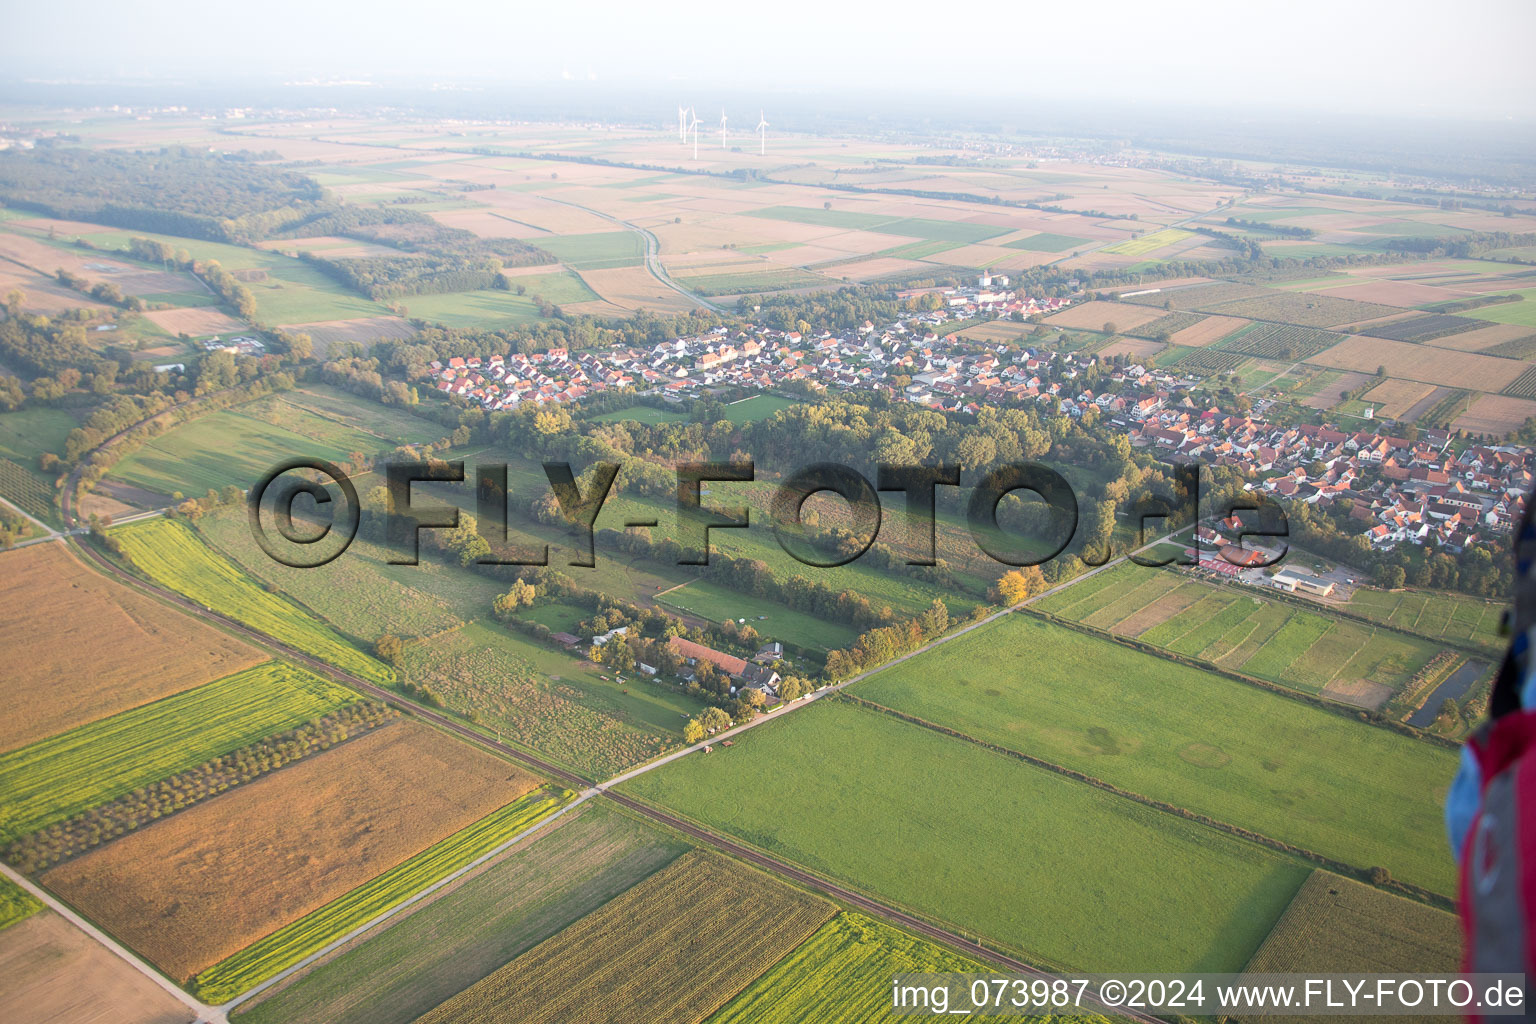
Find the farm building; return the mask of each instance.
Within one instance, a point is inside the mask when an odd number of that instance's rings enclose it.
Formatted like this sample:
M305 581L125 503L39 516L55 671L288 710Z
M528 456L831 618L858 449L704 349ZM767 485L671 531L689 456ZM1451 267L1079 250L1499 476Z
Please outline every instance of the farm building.
M551 633L551 638L565 647L572 647L581 642L580 638L569 633L562 632Z
M701 660L709 662L726 674L733 677L740 677L748 664L745 660L679 637L674 637L669 640L669 646L671 650L691 664Z
M1293 569L1285 569L1275 575L1271 581L1274 587L1293 593L1298 590L1318 596L1329 596L1336 586L1333 582Z

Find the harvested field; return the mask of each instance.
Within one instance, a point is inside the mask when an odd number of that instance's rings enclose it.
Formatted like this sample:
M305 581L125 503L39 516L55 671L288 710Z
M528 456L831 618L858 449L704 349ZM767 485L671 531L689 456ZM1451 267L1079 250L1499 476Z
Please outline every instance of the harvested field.
M1251 322L1241 318L1212 315L1207 315L1197 324L1178 331L1170 338L1170 342L1175 345L1191 347L1203 347L1219 341L1245 326Z
M43 882L174 978L182 981L267 934L342 895L435 842L537 787L538 780L501 760L415 721L404 720L381 728L125 836L44 874Z
M1464 297L1465 293L1445 288L1407 281L1382 280L1365 283L1348 283L1335 287L1331 281L1309 291L1324 292L1329 296L1376 304L1408 308L1437 302L1452 301Z
M70 1024L192 1024L195 1014L161 987L57 914L45 911L0 933L0 1018L15 1024L63 1022Z
M1143 363L1167 347L1164 343L1147 339L1122 337L1096 353L1100 358L1107 359L1122 355L1134 362Z
M144 317L158 327L174 335L185 334L193 338L204 338L224 334L237 333L248 330L246 325L213 307L194 307L145 312Z
M1378 367L1386 367L1392 376L1443 386L1469 388L1490 393L1500 392L1511 384L1524 368L1520 362L1475 353L1465 353L1356 335L1308 359L1312 363L1365 373L1375 373Z
M722 856L696 851L682 857L628 891L420 1018L420 1024L477 1024L504 1021L571 1024L618 1020L697 1024L818 929L836 910L831 904Z
M1370 710L1375 710L1381 707L1394 693L1391 687L1363 679L1335 680L1322 689L1322 695L1331 699Z
M694 302L655 278L644 266L622 268L581 270L580 276L592 290L608 302L628 310L644 309L661 313L674 313L687 312L698 307Z
M1519 353L1500 351L1500 346L1526 339L1536 344L1536 335L1526 326L1507 324L1493 324L1488 326L1435 339L1432 343L1438 347L1451 348L1463 351L1481 351L1496 355L1509 355L1514 358L1526 358L1532 353L1528 351Z
M1388 379L1364 394L1362 400L1376 406L1376 416L1400 420L1412 408L1435 391L1434 386L1404 380Z
M1048 318L1046 322L1052 326L1101 331L1106 323L1112 323L1117 331L1131 331L1162 317L1162 310L1115 302L1094 301L1070 307Z
M1309 386L1313 389L1301 399L1303 405L1316 409L1331 409L1342 401L1343 395L1366 384L1372 379L1370 375L1354 372L1320 371L1319 378Z
M0 574L0 648L6 651L6 686L0 690L0 750L10 750L263 662L266 655L183 614L91 572L60 544L42 544L5 554L5 572Z
M1536 400L1526 397L1516 397L1509 395L1479 395L1467 410L1453 420L1451 424L1451 430L1465 430L1472 434L1485 435L1502 438L1520 427L1527 419L1536 414Z
M1461 931L1456 916L1320 869L1310 875L1247 966L1249 972L1303 973L1311 971L1413 974L1460 970ZM1334 1018L1291 1017L1297 1021L1322 1021ZM1419 1017L1422 1021L1460 1020L1454 1017L1441 1018Z

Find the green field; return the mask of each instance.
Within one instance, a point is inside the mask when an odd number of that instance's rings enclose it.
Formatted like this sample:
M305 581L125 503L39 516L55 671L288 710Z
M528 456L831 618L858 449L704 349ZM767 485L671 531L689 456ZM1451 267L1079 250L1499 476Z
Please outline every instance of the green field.
M525 275L508 278L508 286L514 292L520 287L524 288L528 297L536 299L540 298L557 305L601 300L598 296L578 274L568 272Z
M587 804L435 901L235 1018L242 1024L406 1024L633 886L687 849L686 845L604 805Z
M643 405L637 405L590 417L593 422L635 422L650 425L687 422L690 416L685 412L660 409Z
M43 740L0 757L0 837L16 838L255 741L282 732L358 699L357 693L286 663L274 661Z
M635 231L621 230L608 232L541 237L533 244L554 256L567 266L579 270L606 269L642 266L646 249L644 237Z
M850 646L858 635L852 626L798 611L703 580L699 580L658 596L658 602L712 622L720 622L732 618L745 618L759 633L801 646L826 651Z
M267 324L293 324L389 315L388 309L380 304L355 294L319 270L295 258L264 250L182 237L104 227L81 236L101 248L125 250L132 237L151 238L188 253L196 260L215 260L228 271L256 271L265 273L264 279L245 281L256 302L258 319ZM124 253L114 253L115 257L132 260Z
M1443 638L1473 645L1489 653L1500 653L1508 643L1500 633L1504 605L1453 593L1425 591L1385 591L1362 587L1355 590L1347 606L1351 612L1431 638Z
M352 452L377 453L395 446L390 442L299 408L284 407L276 396L269 396L247 407L223 410L199 417L153 439L113 467L109 478L164 495L202 496L206 491L232 485L246 489L277 465L295 457L314 457L337 463L349 462ZM279 422L265 422L264 413Z
M1047 232L1042 232L1025 238L1003 243L1005 247L1030 251L1054 253L1063 252L1092 244L1091 240Z
M624 792L667 806L781 856L1026 955L1039 963L1091 970L1236 971L1248 960L1306 875L1308 868L1277 854L1008 757L847 703L821 701L738 737L732 749L690 756L623 785Z
M1101 253L1139 257L1149 254L1192 236L1190 232L1172 228L1166 228L1129 239L1104 248Z
M1439 799L1455 773L1455 752L1195 669L1024 615L1012 615L857 685L857 696L978 738L1085 773L1127 790L1365 868L1384 865L1399 878L1448 894L1455 892L1455 868L1445 849Z
M914 217L894 217L888 214L875 214L837 209L831 210L792 206L775 206L747 212L746 215L828 227L866 230L927 240L960 243L975 243L1010 232L1009 228L992 225Z
M1127 563L1083 581L1038 603L1040 610L1149 643L1178 653L1309 693L1324 693L1357 703L1379 703L1406 682L1441 649L1436 644L1308 609L1287 601L1266 599L1258 588L1225 589L1170 571L1155 571Z
M0 877L0 931L17 923L43 909L43 904L29 893L6 878Z
M512 291L497 289L426 295L407 295L400 300L410 317L419 318L451 328L502 327L537 323L542 317L531 293L521 296Z
M390 669L345 641L340 635L291 601L265 590L232 563L210 550L188 526L176 520L157 519L114 530L112 534L121 544L124 556L141 572L157 582L251 628L373 682L387 683L394 677Z
M300 387L262 400L276 403L284 407L304 410L321 419L329 420L344 433L336 435L334 443L340 448L343 437L350 441L356 432L371 435L388 444L411 444L439 441L450 433L443 425L401 409L365 399L341 389L318 383L307 383ZM318 435L316 439L331 439L332 435Z
M1522 300L1518 302L1506 303L1483 307L1467 314L1460 314L1476 319L1536 328L1536 289L1522 289L1510 293L1522 295Z
M857 1022L861 1024L892 1019L890 985L893 975L904 973L990 973L988 966L859 913L847 911L828 923L711 1017L707 1024L798 1024L809 1021ZM1106 1018L1082 1013L1070 1019L1085 1024L1107 1024ZM1009 1021L1039 1021L1053 1018L1008 1015Z
M355 928L404 901L425 886L478 859L551 814L575 795L570 792L544 788L524 796L468 827L444 839L356 889L276 931L197 975L190 986L202 1000L213 1003L226 1001L320 949Z
M741 426L768 418L782 410L792 408L800 404L793 400L772 394L760 394L732 403L724 407L725 418L734 425Z
M702 295L730 295L822 286L831 287L831 281L827 278L793 267L783 267L765 262L749 270L730 270L723 267L709 267L698 273L679 270L670 274L681 285Z
M56 474L45 474L38 468L38 459L44 452L62 456L66 437L70 431L80 425L75 417L65 410L50 408L31 408L0 415L0 458L6 458L26 468L51 491Z

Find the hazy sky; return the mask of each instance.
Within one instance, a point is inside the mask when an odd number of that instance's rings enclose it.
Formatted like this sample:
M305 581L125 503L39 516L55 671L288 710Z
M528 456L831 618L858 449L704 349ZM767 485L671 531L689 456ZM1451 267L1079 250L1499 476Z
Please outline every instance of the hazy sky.
M723 86L806 92L844 89L968 93L980 104L1016 97L1070 97L1156 103L1249 104L1345 112L1536 116L1535 3L1531 0L1287 0L1280 2L1154 0L987 4L779 0L773 3L515 0L280 0L223 4L206 0L8 0L0 43L0 73L34 78L95 80L145 75L371 79L375 81L497 79L507 82L583 80L624 84Z

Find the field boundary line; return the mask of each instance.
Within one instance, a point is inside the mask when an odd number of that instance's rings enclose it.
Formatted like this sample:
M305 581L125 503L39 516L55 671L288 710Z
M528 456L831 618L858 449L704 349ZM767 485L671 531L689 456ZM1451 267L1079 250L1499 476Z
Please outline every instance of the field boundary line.
M182 1004L195 1012L200 1020L206 1019L211 1024L225 1020L222 1010L201 1002L166 978L140 958L56 897L15 870L10 865L0 862L0 873L42 902L45 906L65 919L86 935L127 963L139 973L152 981Z
M1100 778L1024 752L993 743L852 694L839 694L840 700L979 747L993 753L1021 761L1031 766L1089 786L1158 811L1267 848L1286 855L1298 857L1369 884L1368 870L1268 835L1118 786ZM1448 910L1454 909L1454 901L1449 897L1413 883L1392 879L1393 887L1403 894Z

